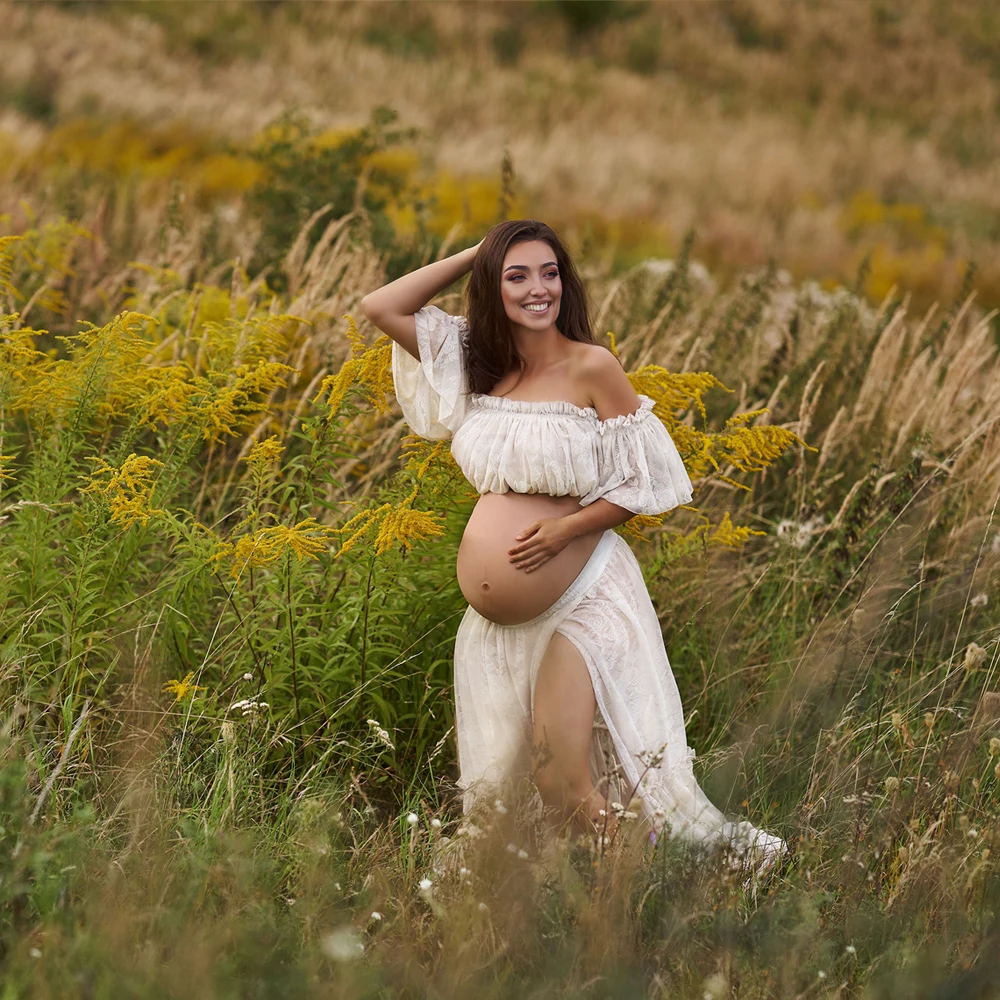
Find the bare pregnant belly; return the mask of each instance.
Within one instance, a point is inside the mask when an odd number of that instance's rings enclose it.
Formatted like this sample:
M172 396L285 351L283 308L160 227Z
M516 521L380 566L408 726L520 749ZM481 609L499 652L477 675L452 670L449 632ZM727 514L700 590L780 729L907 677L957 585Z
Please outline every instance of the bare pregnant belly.
M457 559L457 576L460 588L468 603L483 617L502 625L521 624L544 612L555 603L580 572L599 542L602 532L591 533L574 539L558 554L528 573L512 564L508 552L517 542L515 536L537 519L567 515L581 509L576 498L507 492L503 494L488 493L481 495L465 528Z

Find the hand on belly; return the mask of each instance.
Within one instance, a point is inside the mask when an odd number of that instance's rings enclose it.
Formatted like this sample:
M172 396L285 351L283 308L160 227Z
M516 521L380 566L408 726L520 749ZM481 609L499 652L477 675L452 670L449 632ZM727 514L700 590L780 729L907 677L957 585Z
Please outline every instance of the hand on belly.
M577 498L508 492L504 494L484 494L477 503L466 527L458 553L457 576L463 595L477 612L490 620L503 625L521 624L542 613L558 599L583 568L600 539L600 533L585 535L571 540L561 551L539 563L541 552L536 545L535 557L525 564L533 566L530 573L511 562L510 550L523 544L515 538L537 520L564 516L580 509Z
M516 544L507 552L512 564L517 568L529 573L563 551L572 539L566 531L564 518L560 516L544 518L537 520L516 535Z

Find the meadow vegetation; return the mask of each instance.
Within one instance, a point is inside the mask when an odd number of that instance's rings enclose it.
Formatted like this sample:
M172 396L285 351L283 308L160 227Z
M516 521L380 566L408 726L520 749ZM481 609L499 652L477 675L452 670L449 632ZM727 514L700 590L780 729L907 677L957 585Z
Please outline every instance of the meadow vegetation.
M1000 991L997 786L1000 782L1000 441L1000 366L989 226L975 233L936 185L941 163L981 224L994 209L989 162L953 143L970 115L994 116L996 40L978 6L844 5L840 19L804 3L783 19L767 3L723 5L573 4L406 5L375 18L366 4L143 5L9 5L14 31L3 38L7 137L0 266L0 964L8 997L989 997ZM359 299L389 276L478 239L494 220L532 211L564 227L587 279L597 330L670 429L697 486L691 506L623 526L642 564L682 695L699 778L717 804L787 838L793 854L771 877L748 880L629 819L609 851L568 843L546 851L524 789L467 818L458 802L451 690L452 641L465 605L454 577L455 552L475 496L443 446L409 437L392 395L388 341L363 320ZM818 178L852 155L856 179L878 174L851 106L878 122L888 161L921 151L909 199L816 181L809 240L775 236L763 260L740 233L782 213L780 161L757 165L771 187L720 218L706 207L723 186L738 200L737 166L695 173L654 213L654 175L602 179L602 157L588 162L599 107L621 109L626 142L662 143L637 122L657 107L627 97L676 78L677 129L713 143L723 122L750 148L778 120L797 156L811 148ZM539 128L563 129L559 79L575 81L577 175L548 174ZM273 106L349 79L338 115L255 107L254 79L268 77ZM97 43L120 46L119 75L146 61L145 87L102 89ZM491 113L531 92L504 161ZM199 112L191 76L191 66L228 95L225 114ZM447 116L470 115L466 146L453 135L429 161L427 141ZM75 29L76 74L57 68L68 25ZM816 70L819 90L801 104L788 83ZM847 58L849 73L821 75L824 45ZM802 124L827 116L827 140ZM460 312L457 288L437 303ZM877 42L887 65L864 60Z

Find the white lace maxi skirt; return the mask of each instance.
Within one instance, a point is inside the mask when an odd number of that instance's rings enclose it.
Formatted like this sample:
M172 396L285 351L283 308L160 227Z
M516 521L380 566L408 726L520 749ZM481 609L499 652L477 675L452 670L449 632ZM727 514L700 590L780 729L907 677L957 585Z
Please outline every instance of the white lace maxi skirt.
M746 822L730 822L707 798L692 774L693 750L687 746L680 695L666 653L659 624L638 563L627 542L611 529L606 530L587 563L560 598L541 615L517 626L492 623L469 606L459 627L455 649L456 727L464 808L468 813L477 799L523 768L531 752L533 691L539 665L554 632L565 635L584 657L592 682L598 708L591 758L592 780L610 779L609 799L625 801L634 790L655 829L669 827L670 834L696 843L775 856L783 852L784 842ZM609 766L602 744L609 743L614 759ZM647 767L650 756L663 754L658 766Z

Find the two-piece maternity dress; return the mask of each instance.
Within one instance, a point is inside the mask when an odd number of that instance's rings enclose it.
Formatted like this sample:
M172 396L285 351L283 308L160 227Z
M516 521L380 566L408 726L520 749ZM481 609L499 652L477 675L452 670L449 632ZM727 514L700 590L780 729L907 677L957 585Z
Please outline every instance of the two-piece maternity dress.
M692 773L693 750L687 745L681 699L665 650L660 626L638 563L628 543L613 530L606 530L581 572L550 608L523 624L500 626L467 607L456 637L454 678L460 781L466 810L508 776L532 742L532 694L541 658L554 632L560 632L576 646L587 664L598 706L592 756L594 776L609 775L605 757L610 747L622 794L636 793L650 822L688 841L771 857L784 851L784 841L745 822L731 822L707 798ZM602 497L634 513L658 514L690 501L693 487L671 436L652 410L653 400L643 395L636 413L600 421L595 410L562 401L527 402L469 392L464 358L468 321L428 305L415 314L419 362L395 343L391 356L395 391L405 418L415 434L431 439L451 439L451 452L462 472L479 493L511 492L577 496L582 506ZM657 766L647 767L651 754L662 756Z

